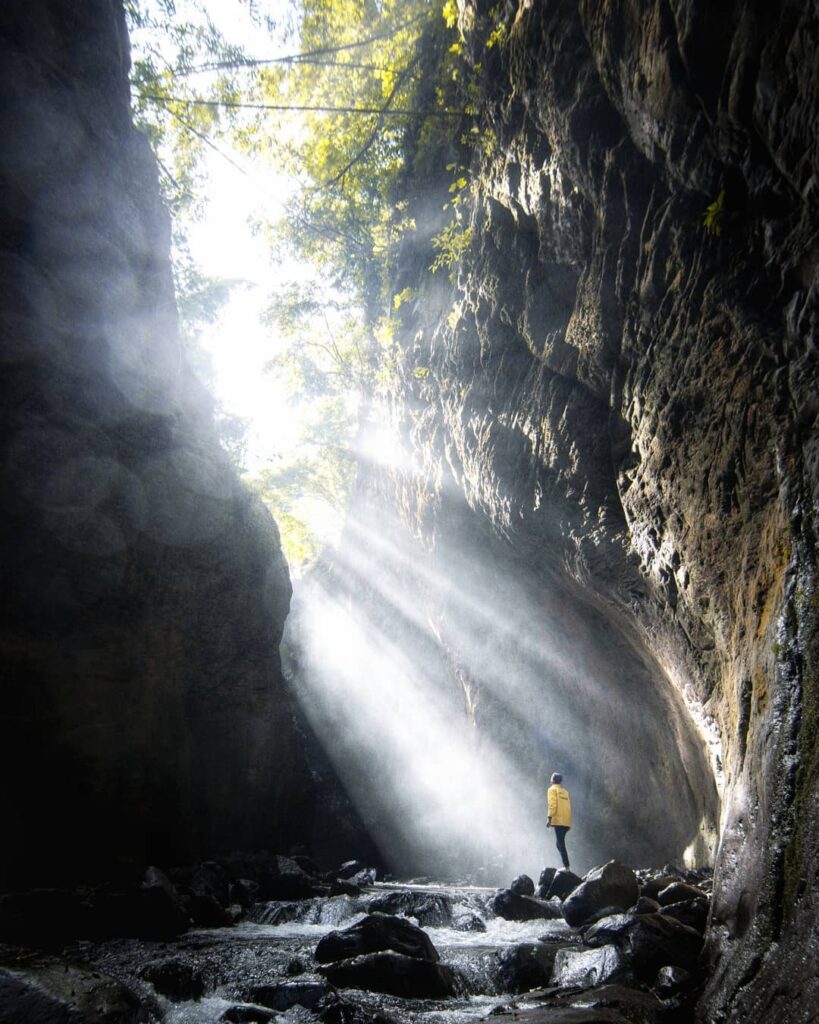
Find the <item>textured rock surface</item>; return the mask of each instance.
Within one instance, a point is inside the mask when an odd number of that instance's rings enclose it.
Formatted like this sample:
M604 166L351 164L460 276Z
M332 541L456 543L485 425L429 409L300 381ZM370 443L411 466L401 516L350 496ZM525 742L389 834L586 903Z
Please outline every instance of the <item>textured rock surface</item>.
M0 205L3 335L1 382L3 503L0 557L5 595L0 631L4 686L0 741L0 772L15 783L4 791L0 888L137 870L147 862L180 863L236 848L283 847L295 837L303 776L280 672L278 645L291 590L274 522L258 502L244 491L217 445L207 401L186 366L179 346L169 261L169 227L147 142L131 126L127 77L128 55L122 6L99 1L81 5L59 0L33 6L14 1L2 6Z
M623 832L640 831L645 845L707 860L717 818L714 778L722 794L722 814L708 951L715 973L701 1005L704 1019L801 1021L818 1000L815 973L819 837L816 547L818 462L816 311L817 261L817 12L815 4L709 6L696 0L506 4L504 45L487 48L490 4L463 1L460 22L468 54L482 69L480 139L470 157L472 243L453 283L426 275L432 251L420 201L414 203L419 229L406 243L394 290L414 287L416 300L401 307L401 353L395 411L414 472L393 475L392 499L450 576L480 554L484 570L475 593L496 595L519 629L503 657L511 681L525 673L529 644L558 653L553 677L543 673L542 718L544 731L571 738L561 763L608 855L639 864L640 854L615 852ZM459 646L457 608L449 602L439 634L450 637L450 654L477 725L491 731L504 712L492 708L481 643ZM528 584L529 606L504 580L510 565ZM713 203L718 231L705 230L705 212ZM495 615L493 644L503 648Z

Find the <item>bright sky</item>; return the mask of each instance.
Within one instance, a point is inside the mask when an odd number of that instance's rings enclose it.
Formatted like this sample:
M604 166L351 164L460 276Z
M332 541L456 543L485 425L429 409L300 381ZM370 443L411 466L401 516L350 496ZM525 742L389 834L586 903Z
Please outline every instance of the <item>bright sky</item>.
M250 218L277 219L292 187L287 177L275 178L269 167L258 167L243 154L228 150L225 141L218 146L230 156L230 161L212 150L208 151L204 166L208 204L205 216L189 233L191 255L207 276L245 280L248 285L236 289L217 322L202 336L202 344L212 360L216 396L226 410L249 421L247 468L251 471L262 467L281 450L291 447L297 441L298 425L282 384L263 369L275 352L275 335L260 322L272 275L282 271L272 268L264 241L251 232ZM250 57L271 58L280 50L275 40L249 17L248 4L239 0L208 0L207 12L228 41L242 46Z
M282 448L292 447L297 438L298 425L281 382L265 371L265 365L275 353L276 339L273 330L260 322L266 304L272 275L282 271L272 267L264 241L252 234L248 221L262 212L274 219L289 188L288 181L273 182L269 169L261 171L245 159L246 177L217 154L211 153L206 160L208 205L206 217L189 232L191 254L206 275L247 281L246 286L236 288L216 323L206 330L200 341L212 360L216 396L226 410L250 421L248 436L248 470L260 468ZM236 153L232 155L242 167L242 158Z

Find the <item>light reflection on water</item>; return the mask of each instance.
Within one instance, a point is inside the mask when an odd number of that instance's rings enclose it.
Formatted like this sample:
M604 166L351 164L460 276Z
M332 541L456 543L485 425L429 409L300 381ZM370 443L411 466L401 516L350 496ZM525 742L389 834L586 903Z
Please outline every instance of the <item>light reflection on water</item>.
M469 994L446 1000L406 999L358 990L341 990L340 997L369 1011L383 1011L401 1024L470 1024L491 1014L497 1007L523 1006L523 996L497 993L498 956L501 951L525 943L534 943L544 935L572 942L572 931L562 920L510 921L493 916L489 903L496 890L449 886L376 884L359 897L324 897L292 903L258 904L258 912L274 914L279 910L297 919L271 924L243 921L230 928L192 930L163 951L193 963L216 983L203 1000L175 1004L159 996L163 1024L217 1024L228 1009L242 1002L254 984L270 985L288 981L305 982L322 980L315 968L314 953L317 942L334 928L345 928L368 915L368 905L387 892L404 892L419 897L418 907L428 907L430 893L445 897L443 905L454 922L466 911L485 925L485 931L463 931L448 924L437 926L421 925L440 954L441 962L457 970ZM155 960L158 951L145 944L133 941L107 947L120 966L132 972L142 957ZM276 1015L277 1024L318 1024L318 1016L299 1005ZM289 969L295 959L301 963L304 972L293 976Z

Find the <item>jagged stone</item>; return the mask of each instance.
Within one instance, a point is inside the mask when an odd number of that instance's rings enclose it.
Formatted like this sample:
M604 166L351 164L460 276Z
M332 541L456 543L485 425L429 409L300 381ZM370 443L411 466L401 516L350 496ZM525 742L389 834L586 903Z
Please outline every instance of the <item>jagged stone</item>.
M657 913L661 908L659 902L642 894L633 908L633 912L636 914Z

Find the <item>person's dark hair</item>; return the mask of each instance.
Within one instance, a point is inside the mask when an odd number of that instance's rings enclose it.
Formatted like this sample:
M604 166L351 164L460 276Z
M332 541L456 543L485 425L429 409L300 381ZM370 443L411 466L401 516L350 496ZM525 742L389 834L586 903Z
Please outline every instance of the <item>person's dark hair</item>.
M557 772L552 774L551 779L551 783L556 784L560 784L562 781L562 774Z

